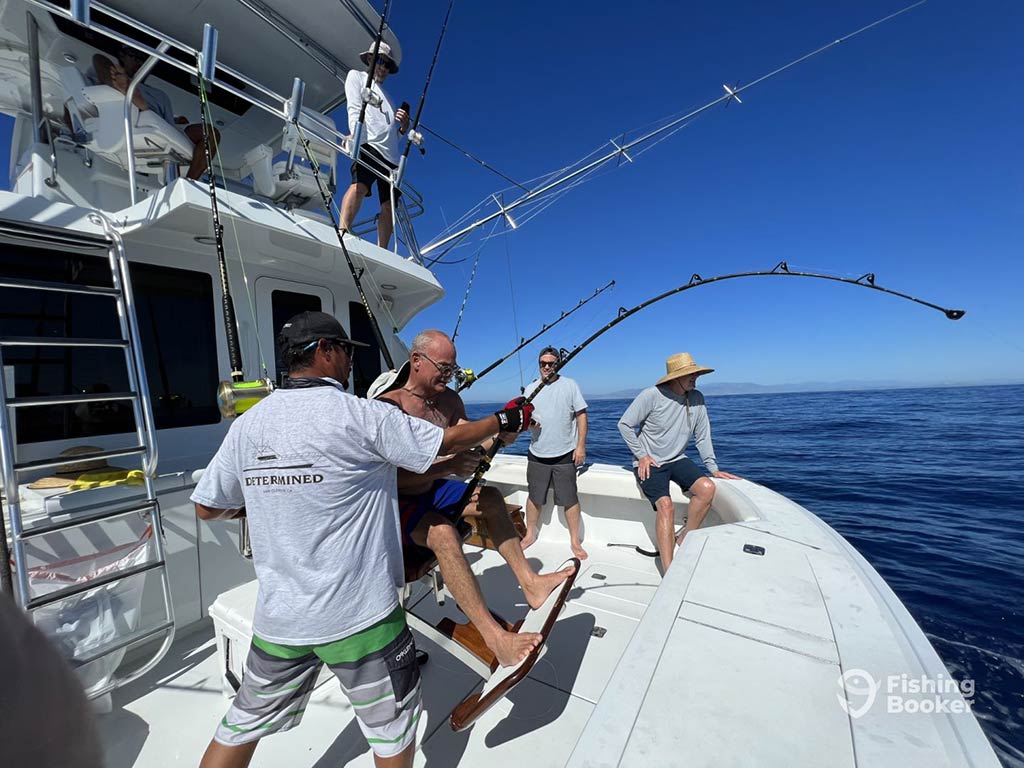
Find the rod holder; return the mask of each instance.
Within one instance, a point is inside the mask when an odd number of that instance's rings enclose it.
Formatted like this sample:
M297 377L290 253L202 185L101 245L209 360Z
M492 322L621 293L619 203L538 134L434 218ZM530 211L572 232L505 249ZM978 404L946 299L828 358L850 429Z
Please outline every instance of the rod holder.
M302 79L295 77L293 82L291 98L285 104L284 110L287 114L289 121L297 124L301 111L304 94L304 83Z
M212 81L215 75L218 39L218 30L210 24L206 23L203 28L202 48L200 55L200 71L202 78L206 81Z
M72 19L79 24L88 27L90 23L90 0L72 0L70 8Z

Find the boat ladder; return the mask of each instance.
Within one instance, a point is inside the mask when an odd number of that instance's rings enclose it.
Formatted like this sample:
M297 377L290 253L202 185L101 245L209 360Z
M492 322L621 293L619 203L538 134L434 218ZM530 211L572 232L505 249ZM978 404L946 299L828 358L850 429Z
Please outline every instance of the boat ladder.
M118 606L114 590L129 588L128 579L146 585L151 574L159 579L164 609L149 626L137 628L134 621L112 621L87 645L58 642L70 664L82 673L82 667L105 658L110 671L86 692L93 699L144 675L160 661L173 641L175 627L159 504L154 483L157 461L157 444L127 259L121 234L99 213L90 215L90 220L104 229L104 235L0 219L0 245L107 259L111 275L110 286L32 280L0 275L0 288L108 297L117 315L121 338L57 337L53 336L15 337L0 335L0 458L5 496L3 507L10 526L9 537L0 514L0 584L38 625L40 609L63 610L63 606L98 599ZM142 485L113 500L109 488L96 489L96 497L106 501L88 502L93 490L74 491L74 508L24 521L20 477L24 474L73 462L67 455L20 461L15 416L19 410L50 406L109 404L130 403L134 426L127 445L74 454L73 463L128 457L141 463ZM5 376L4 356L16 348L110 348L123 350L129 391L18 397ZM107 537L83 532L83 525L95 533L100 522L146 525L140 556L108 563L87 576L52 578L61 563L44 565L52 583L38 584L39 565L30 568L29 555L34 551L37 564L40 537L78 533L74 542L84 541L97 552L75 552L74 563L100 554ZM126 652L144 643L137 651L144 659L133 658L127 675L118 667ZM148 615L138 605L135 617Z

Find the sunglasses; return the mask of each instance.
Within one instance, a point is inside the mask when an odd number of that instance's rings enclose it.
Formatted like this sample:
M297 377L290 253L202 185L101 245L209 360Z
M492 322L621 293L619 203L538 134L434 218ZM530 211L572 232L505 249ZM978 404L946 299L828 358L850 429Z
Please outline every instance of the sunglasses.
M345 352L347 356L352 357L354 350L354 346L347 341L341 340L336 338L332 339L324 338L322 340L333 346L340 348ZM302 348L301 352L305 352L317 346L322 339L317 339L310 342Z
M439 363L433 360L428 356L421 352L417 352L416 354L426 359L434 365L442 376L449 379L457 373L461 369L458 363Z
M553 367L557 365L557 361L544 361L539 361L539 366L543 368L546 367Z
M390 59L381 55L376 58L376 65L383 66L390 68L391 67L391 63Z

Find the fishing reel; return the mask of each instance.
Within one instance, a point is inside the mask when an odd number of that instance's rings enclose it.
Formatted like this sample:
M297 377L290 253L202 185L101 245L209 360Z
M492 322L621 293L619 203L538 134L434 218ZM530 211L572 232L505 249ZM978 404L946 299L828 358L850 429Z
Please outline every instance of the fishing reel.
M361 91L361 96L364 102L376 108L380 106L382 102L381 94L373 91L369 88L364 87Z
M469 386L476 381L477 377L472 369L465 369L459 368L454 374L454 379L459 389L463 389Z
M270 379L243 382L223 381L218 385L217 398L218 407L222 416L227 419L239 416L271 393L274 389L274 384Z

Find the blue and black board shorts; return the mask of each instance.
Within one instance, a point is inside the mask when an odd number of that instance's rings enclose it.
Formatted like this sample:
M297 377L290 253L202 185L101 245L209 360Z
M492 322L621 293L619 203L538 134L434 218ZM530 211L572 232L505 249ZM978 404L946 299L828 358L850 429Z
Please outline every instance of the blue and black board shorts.
M466 483L458 480L447 480L441 479L434 482L430 489L422 493L414 495L399 495L399 512L401 524L403 547L417 546L410 536L427 512L435 511L454 524L457 522L462 512L461 500L466 488Z
M663 497L670 497L670 481L676 482L684 492L689 490L694 483L707 475L692 461L684 456L675 461L656 466L651 466L648 479L644 481L639 481L638 468L634 467L634 473L640 483L641 490L655 509L657 499Z

